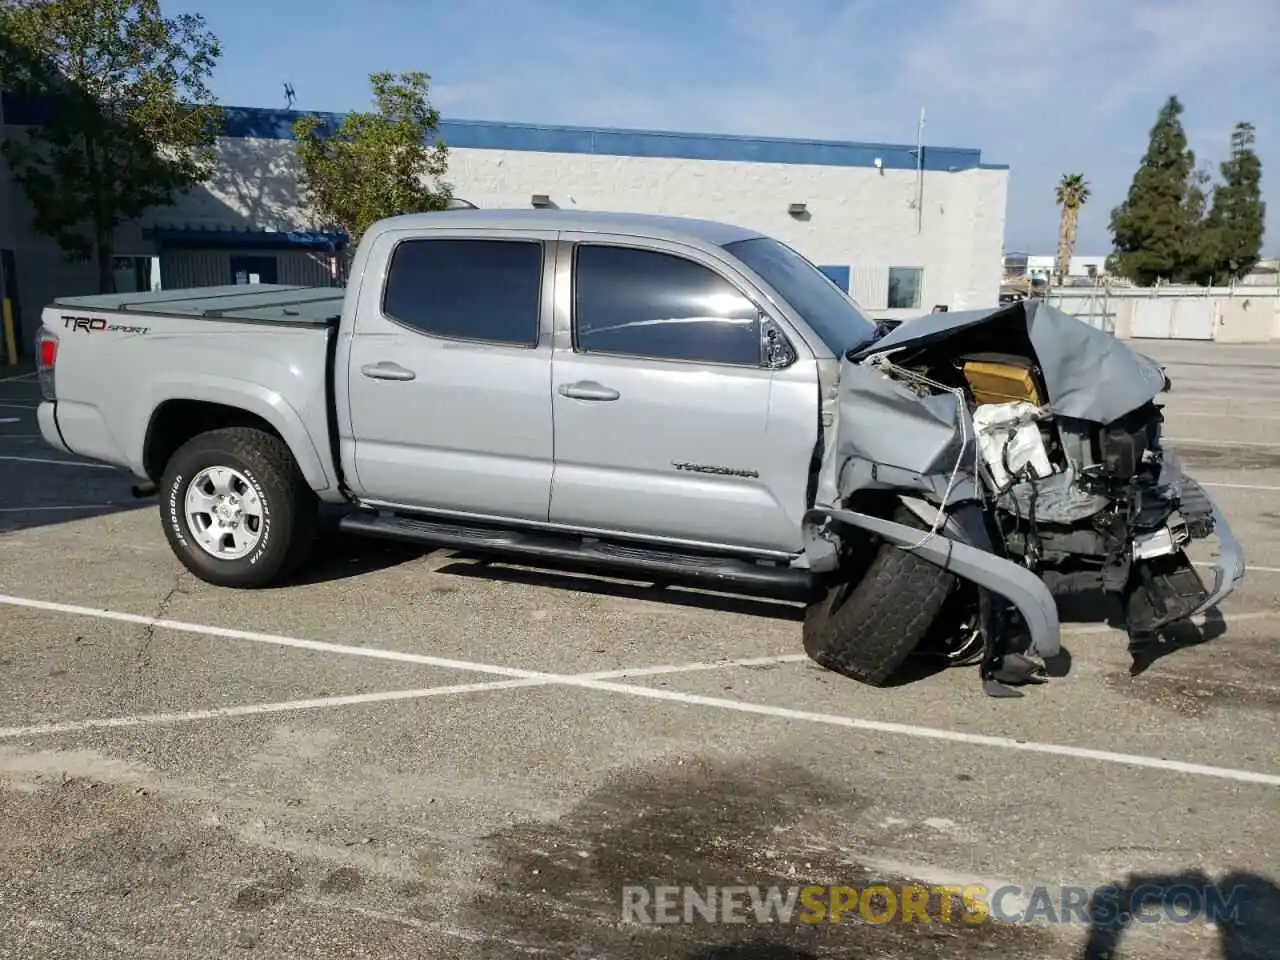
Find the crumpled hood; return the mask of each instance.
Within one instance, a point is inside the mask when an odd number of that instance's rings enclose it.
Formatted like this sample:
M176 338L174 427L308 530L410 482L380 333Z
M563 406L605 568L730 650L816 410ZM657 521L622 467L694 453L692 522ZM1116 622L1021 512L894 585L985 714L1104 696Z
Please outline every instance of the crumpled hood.
M1042 301L1031 300L991 309L929 314L903 323L883 337L850 353L846 360L855 364L872 356L908 346L922 346L944 340L962 330L993 321L1007 322L1021 314L1049 395L1049 408L1057 415L1107 424L1146 404L1166 389L1168 382L1159 364L1109 333L1096 328Z
M976 495L974 427L968 411L959 409L953 397L944 395L923 398L866 361L906 346L916 347L942 343L962 330L987 323L1024 323L1049 395L1049 409L1060 416L1106 425L1145 405L1166 389L1168 382L1159 364L1109 334L1038 300L992 309L930 314L905 322L877 340L852 350L841 362L834 442L825 449L816 499L820 505L839 504L856 489L916 490L941 497L949 486L954 500Z

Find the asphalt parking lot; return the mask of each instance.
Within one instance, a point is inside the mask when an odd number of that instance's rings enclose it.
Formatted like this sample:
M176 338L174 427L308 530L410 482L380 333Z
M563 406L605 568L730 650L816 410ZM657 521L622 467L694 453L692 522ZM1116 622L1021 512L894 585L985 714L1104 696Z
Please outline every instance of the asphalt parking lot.
M152 501L132 501L126 476L65 458L37 437L33 378L0 379L0 810L0 957L547 957L755 960L831 957L1100 957L1114 944L1087 923L864 923L851 908L840 924L623 924L625 886L708 885L1017 886L1002 908L1014 915L1044 886L1059 909L1059 889L1159 882L1249 897L1237 923L1134 923L1119 942L1119 957L1276 957L1280 920L1280 346L1143 343L1173 377L1166 432L1187 469L1219 499L1250 560L1247 582L1218 610L1137 664L1099 610L1083 610L1064 628L1070 671L1012 701L984 698L973 667L939 673L893 689L873 690L816 668L801 652L796 607L464 560L450 554L334 538L291 586L257 593L217 590L187 575L167 548Z

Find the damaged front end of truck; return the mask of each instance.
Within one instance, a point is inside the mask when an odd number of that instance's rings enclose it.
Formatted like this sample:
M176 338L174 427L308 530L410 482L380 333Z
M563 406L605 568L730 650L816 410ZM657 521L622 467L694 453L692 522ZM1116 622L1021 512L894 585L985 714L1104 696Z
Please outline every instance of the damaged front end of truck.
M1160 366L1113 336L1034 299L991 310L924 315L849 351L840 363L839 380L824 399L827 425L815 507L806 518L808 563L819 576L845 577L849 543L890 544L947 574L950 594L938 627L953 663L967 650L966 662L978 661L985 689L993 696L1017 696L1016 684L1042 678L1045 662L1059 654L1059 599L1083 591L1099 591L1120 601L1132 643L1148 642L1167 626L1218 605L1243 580L1244 554L1214 501L1163 446L1160 397L1171 385ZM1221 545L1210 584L1203 580L1185 551L1190 543L1213 535Z

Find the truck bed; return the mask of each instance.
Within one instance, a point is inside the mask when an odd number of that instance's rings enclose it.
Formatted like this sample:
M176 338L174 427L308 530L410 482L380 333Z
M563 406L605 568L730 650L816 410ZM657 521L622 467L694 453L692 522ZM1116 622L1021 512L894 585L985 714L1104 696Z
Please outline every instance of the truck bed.
M335 326L340 318L346 287L325 287L273 284L237 284L168 290L62 297L53 301L53 306L80 311L147 316L165 316L301 326Z
M186 423L209 405L250 413L279 433L289 444L305 476L317 492L334 490L337 474L333 456L333 398L330 366L346 288L256 284L244 284L130 293L61 297L44 309L43 324L57 339L56 402L44 402L38 415L63 451L123 467L139 477L151 477L149 454L174 424Z

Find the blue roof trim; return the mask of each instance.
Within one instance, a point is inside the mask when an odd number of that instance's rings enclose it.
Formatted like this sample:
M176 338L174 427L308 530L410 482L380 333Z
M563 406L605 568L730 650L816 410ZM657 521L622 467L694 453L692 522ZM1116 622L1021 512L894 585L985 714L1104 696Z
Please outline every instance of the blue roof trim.
M523 151L556 153L831 166L874 167L878 157L885 169L914 170L916 166L915 145L688 133L671 131L443 119L439 125L440 138L451 148ZM292 125L304 112L252 107L224 107L224 134L232 138L293 139ZM981 168L980 149L924 146L924 169L939 172ZM321 119L334 126L342 121L342 114L316 112Z
M855 167L874 167L878 158L885 170L916 170L917 162L915 145L689 133L685 132L442 119L439 129L441 139L451 148L786 164ZM223 106L225 137L293 140L293 123L306 112L267 108ZM946 172L976 169L1007 170L1007 165L983 163L980 149L924 145L922 167L929 172ZM19 98L5 93L3 107L8 124L33 123L41 113L37 105L19 102ZM341 122L342 113L315 112L323 121L335 125Z
M244 228L155 226L143 229L144 238L165 246L209 248L304 249L338 250L349 244L349 236L345 233L317 231L276 231Z

